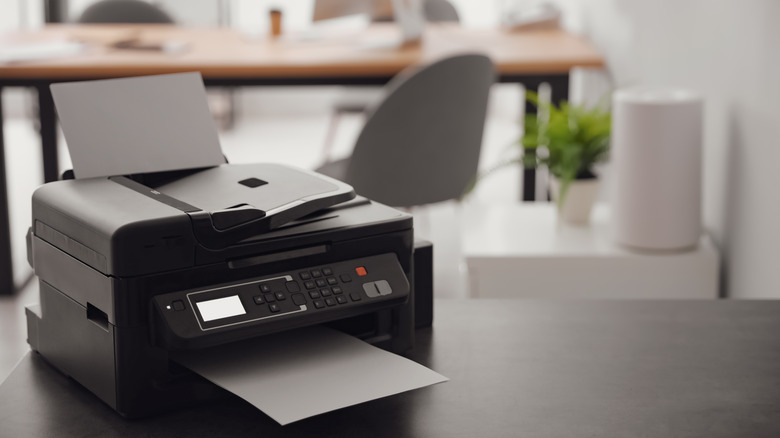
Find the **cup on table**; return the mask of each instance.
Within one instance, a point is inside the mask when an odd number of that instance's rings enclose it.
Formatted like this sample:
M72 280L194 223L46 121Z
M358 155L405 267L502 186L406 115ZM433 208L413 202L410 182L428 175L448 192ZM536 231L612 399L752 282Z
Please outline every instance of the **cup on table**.
M279 9L271 9L269 12L271 27L271 35L274 37L279 37L282 33L282 11Z

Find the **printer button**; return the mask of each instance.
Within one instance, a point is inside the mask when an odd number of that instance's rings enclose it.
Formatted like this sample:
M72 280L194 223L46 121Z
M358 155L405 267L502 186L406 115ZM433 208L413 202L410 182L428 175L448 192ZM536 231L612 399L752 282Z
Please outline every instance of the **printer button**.
M331 290L327 288L325 288L320 290L320 294L324 297L331 296L332 294Z
M316 308L319 309L324 308L325 306L324 302L321 300L315 300L313 303Z
M363 288L366 294L369 298L373 298L378 297L381 295L376 286L375 282L369 282L363 284Z
M314 291L309 291L309 294L312 299L316 299L321 298L320 292L316 290L312 290Z
M312 270L311 273L312 277L317 278L322 277L323 274L322 273L320 270Z
M333 294L339 295L337 294L342 294L343 292L342 288L338 286L335 286L331 288Z
M299 273L299 276L301 280L308 280L312 278L309 272L308 271L304 271Z
M258 305L263 304L265 302L262 295L258 295L253 297L254 302Z
M185 310L185 306L182 300L174 300L171 305L174 311L180 311Z
M274 303L275 304L269 304L269 310L273 313L277 313L281 310L280 309L279 305Z
M322 279L317 279L315 282L317 286L318 287L322 288L327 286L327 284L326 280Z
M286 297L284 293L282 292L275 292L275 296L278 301L282 301L286 299Z
M327 298L326 297L325 302L327 305L328 306L334 306L336 305L336 301L332 298Z
M323 275L328 276L334 275L333 274L332 268L326 267L322 269L322 271Z
M275 301L275 295L272 293L268 293L264 294L265 301L269 302L270 303Z
M336 297L336 300L338 304L346 304L347 302L347 300L345 296L341 295Z
M313 289L317 286L315 286L315 282L310 280L311 281L305 281L304 284L305 288L308 289Z
M299 293L297 294L292 294L291 298L294 304L298 306L301 306L306 304L306 299L304 295Z
M382 296L391 294L392 290L389 284L386 280L380 280L375 282L376 287L379 292Z
M271 292L271 288L270 285L266 284L261 284L260 286L260 290L265 293L270 292Z
M352 280L350 276L351 275L346 274L342 274L340 277L341 281L347 283L345 282L349 282Z
M287 290L292 293L298 292L300 291L300 287L296 281L287 281L286 286Z
M338 284L338 280L334 277L328 277L327 279L327 283L332 286Z
M359 293L356 293L354 292L350 294L350 299L351 297L352 301L360 301L362 298Z

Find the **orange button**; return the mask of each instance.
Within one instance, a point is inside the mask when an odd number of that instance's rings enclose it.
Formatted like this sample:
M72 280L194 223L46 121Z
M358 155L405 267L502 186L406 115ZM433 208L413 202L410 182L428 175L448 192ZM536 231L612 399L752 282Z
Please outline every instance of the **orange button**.
M360 266L362 267L357 267L355 270L359 277L360 275L361 277L367 275L367 272L365 268L365 267Z

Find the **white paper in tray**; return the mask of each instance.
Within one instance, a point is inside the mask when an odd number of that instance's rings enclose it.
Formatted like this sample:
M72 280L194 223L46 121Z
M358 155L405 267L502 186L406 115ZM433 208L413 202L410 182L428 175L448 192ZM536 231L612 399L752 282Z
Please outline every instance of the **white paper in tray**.
M406 358L387 352L346 334L324 327L311 327L262 337L247 343L230 344L209 350L207 354L196 352L178 355L173 359L220 386L228 390L249 402L282 425L341 408L449 380L443 376Z
M225 162L219 142L217 130L209 109L202 79L199 73L177 74L53 84L51 90L69 149L76 178L122 175L215 166Z

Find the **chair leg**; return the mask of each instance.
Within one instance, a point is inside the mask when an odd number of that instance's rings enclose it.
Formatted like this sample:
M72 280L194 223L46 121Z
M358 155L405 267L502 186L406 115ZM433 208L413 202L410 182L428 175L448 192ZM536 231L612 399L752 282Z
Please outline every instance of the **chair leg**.
M322 157L322 162L326 164L329 160L334 141L338 130L338 126L341 120L342 112L337 110L334 110L331 115L330 120L323 144Z
M227 102L227 106L225 118L225 123L228 130L233 129L235 125L236 121L237 114L236 105L236 87L225 87L224 91L226 95Z

